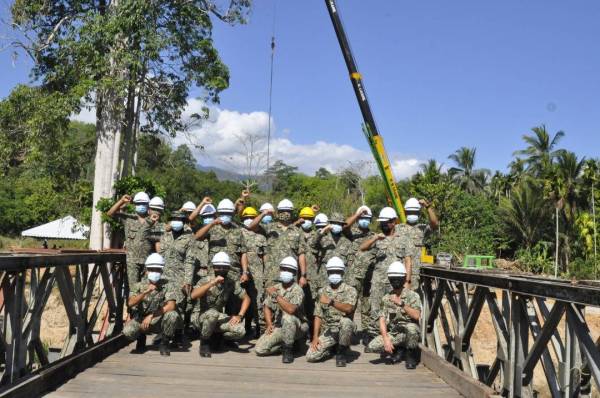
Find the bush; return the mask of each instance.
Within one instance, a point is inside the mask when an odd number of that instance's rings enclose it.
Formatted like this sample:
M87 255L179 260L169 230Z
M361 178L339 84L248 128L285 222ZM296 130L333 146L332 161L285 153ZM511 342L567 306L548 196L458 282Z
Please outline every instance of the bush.
M552 256L549 251L552 245L544 243L540 243L531 249L521 249L516 252L516 261L522 271L540 274L554 274L554 261Z
M597 266L594 262L593 258L588 259L580 258L575 258L569 265L566 275L562 275L570 279L585 280L595 280L597 273Z

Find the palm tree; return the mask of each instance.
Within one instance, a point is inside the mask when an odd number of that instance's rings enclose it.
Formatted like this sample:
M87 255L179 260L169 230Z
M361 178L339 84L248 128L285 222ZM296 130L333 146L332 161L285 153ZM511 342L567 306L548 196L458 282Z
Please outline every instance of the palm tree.
M437 183L441 179L442 173L443 164L438 164L435 159L429 159L427 162L420 165L421 171L420 173L422 177L422 181L432 183Z
M553 161L562 151L555 149L559 141L566 134L562 131L559 131L551 138L546 129L545 125L532 128L533 135L524 135L523 139L528 145L527 149L515 151L513 155L526 155L525 161L528 167L528 170L533 172L538 177L543 176L544 173L548 171Z
M597 231L596 222L595 199L595 185L598 179L599 175L599 161L592 159L590 159L585 162L585 165L583 177L586 183L591 184L591 208L592 212L593 232L594 267L595 277L597 279Z
M485 169L475 169L476 148L462 147L453 153L448 158L455 162L456 166L449 169L448 173L457 183L462 189L470 193L476 193L482 190L485 186L487 182L487 178L489 174L489 170Z

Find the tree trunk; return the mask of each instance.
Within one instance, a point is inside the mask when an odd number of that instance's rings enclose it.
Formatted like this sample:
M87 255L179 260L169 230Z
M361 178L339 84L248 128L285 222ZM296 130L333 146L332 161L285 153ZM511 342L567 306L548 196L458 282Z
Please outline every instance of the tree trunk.
M592 180L592 207L593 229L593 237L594 259L594 271L595 279L597 279L597 270L598 272L597 265L597 230L596 223L595 200L595 191L594 183Z
M555 209L556 230L555 235L555 275L553 276L557 277L558 271L559 246L559 210L558 205Z

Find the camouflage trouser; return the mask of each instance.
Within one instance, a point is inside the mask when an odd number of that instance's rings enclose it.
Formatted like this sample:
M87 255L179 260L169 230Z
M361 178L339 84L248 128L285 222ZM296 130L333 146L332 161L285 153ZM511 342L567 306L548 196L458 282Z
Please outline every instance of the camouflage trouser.
M370 314L368 324L368 330L371 335L377 335L379 332L379 311L382 299L385 294L390 293L392 289L388 279L374 278L371 285L370 298L369 300L370 304Z
M264 280L259 274L258 276L252 275L252 278L246 283L244 287L251 300L251 305L248 316L246 318L246 329L250 328L252 320L254 320L256 326L260 326L261 334L264 329L264 313L263 309L264 293Z
M142 276L145 270L145 264L141 263L131 262L127 262L127 272L129 288L132 289L135 284L141 281Z
M358 302L360 306L361 330L362 332L369 331L369 327L371 318L371 314L370 297L367 288L371 286L365 286L365 282L362 280L354 280L349 282L350 285L354 287L357 291L358 298Z
M420 340L420 330L418 324L410 322L402 322L396 327L400 331L393 333L389 333L393 345L395 348L402 346L410 349L417 348ZM384 352L384 342L382 336L378 334L369 344L369 348L374 352Z
M336 328L332 327L322 330L319 339L319 344L316 350L309 349L306 354L306 358L308 362L317 362L322 360L331 355L330 350L337 344L344 346L350 346L355 328L353 321L349 318L343 317Z
M201 335L201 339L205 340L210 339L214 333L223 334L223 337L228 340L238 340L243 338L245 334L245 327L243 322L233 325L229 324L231 317L214 309L209 309L203 313L195 312L192 315L191 322L197 330L199 330Z
M255 350L256 355L263 356L275 354L279 352L282 345L292 346L296 340L299 340L305 337L308 330L308 325L306 322L302 322L298 317L285 313L282 317L282 326L274 327L271 334L263 334L256 343Z
M420 274L421 262L418 260L413 260L412 265L411 286L411 290L415 291L419 291L420 289ZM419 255L420 257L420 252Z
M152 318L149 330L146 332L147 334L154 333L162 333L163 336L170 338L172 337L177 329L181 328L182 324L182 319L177 311L169 311L161 316ZM142 316L142 320L132 319L130 320L124 325L123 332L126 338L132 341L136 339L142 333L141 326L143 318Z

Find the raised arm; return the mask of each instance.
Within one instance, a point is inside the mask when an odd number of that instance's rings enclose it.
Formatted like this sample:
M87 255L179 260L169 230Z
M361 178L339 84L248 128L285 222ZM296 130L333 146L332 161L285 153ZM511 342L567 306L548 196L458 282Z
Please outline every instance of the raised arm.
M112 218L126 205L131 202L132 199L130 195L123 195L108 211L106 214L110 217Z

